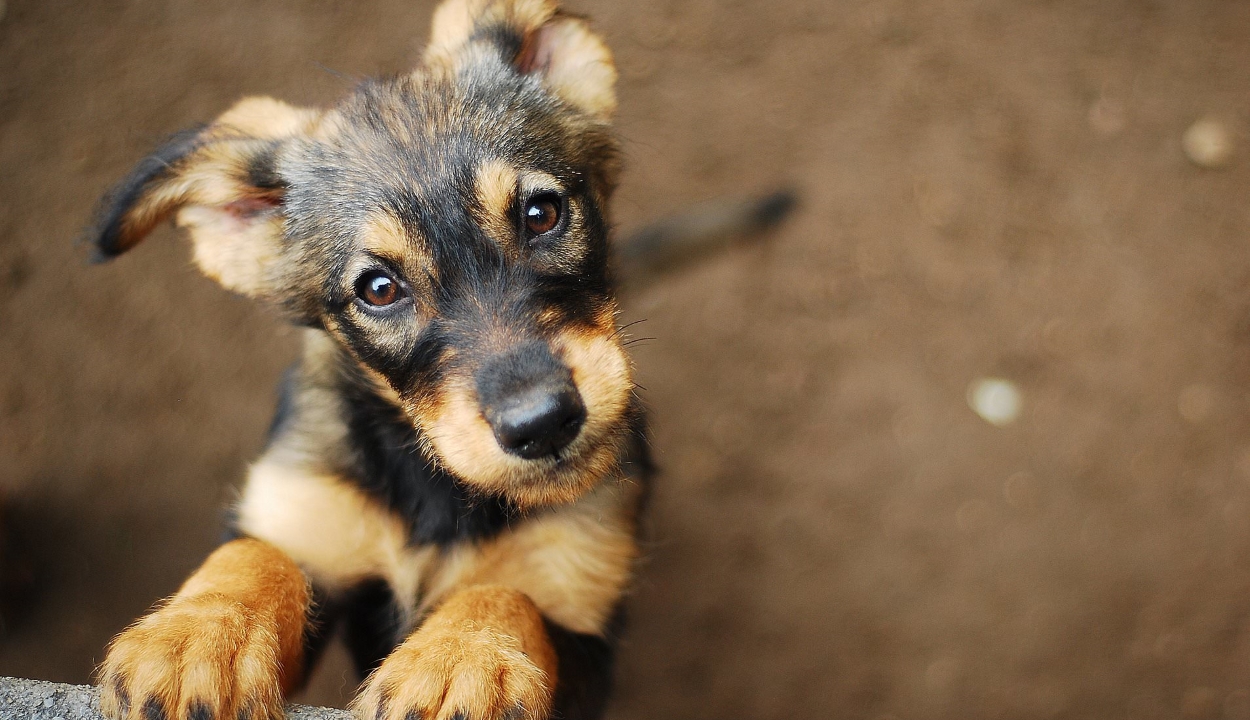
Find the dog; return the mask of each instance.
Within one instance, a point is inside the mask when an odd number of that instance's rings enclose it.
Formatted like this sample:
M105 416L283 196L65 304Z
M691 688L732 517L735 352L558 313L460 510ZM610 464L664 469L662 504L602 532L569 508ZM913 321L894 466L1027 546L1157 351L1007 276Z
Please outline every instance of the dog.
M285 697L302 685L331 634L340 633L365 681L352 707L359 716L379 720L574 720L599 717L607 699L622 602L638 557L637 520L652 474L644 419L616 312L607 208L619 175L618 146L611 131L616 73L609 49L584 19L561 11L552 0L447 0L437 10L420 67L406 75L364 82L332 109L304 109L262 96L243 100L208 125L176 135L143 161L103 201L90 239L100 260L127 252L167 218L189 231L197 267L226 288L269 305L304 330L301 358L284 379L267 449L250 468L226 539L172 596L113 640L98 673L101 711L112 720L257 720L282 717ZM776 199L733 223L776 212ZM638 247L662 246L663 232Z

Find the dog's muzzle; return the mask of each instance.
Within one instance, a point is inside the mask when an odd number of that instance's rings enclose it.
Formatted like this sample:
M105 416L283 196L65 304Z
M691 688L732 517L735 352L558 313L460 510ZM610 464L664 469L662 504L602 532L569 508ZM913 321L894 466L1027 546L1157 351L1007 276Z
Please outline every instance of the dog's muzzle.
M545 343L534 341L516 347L490 358L477 372L477 392L481 410L502 450L525 459L555 457L577 437L586 419L586 408L572 378L571 371L553 355Z

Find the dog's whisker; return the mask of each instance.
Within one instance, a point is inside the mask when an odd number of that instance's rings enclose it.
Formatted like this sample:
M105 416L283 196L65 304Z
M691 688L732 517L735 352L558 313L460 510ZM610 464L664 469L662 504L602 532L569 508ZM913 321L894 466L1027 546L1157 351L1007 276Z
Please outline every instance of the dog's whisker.
M614 332L614 335L618 337L622 337L625 331L632 327L640 324L646 322L646 318L635 320L623 325L618 326Z
M623 342L622 346L627 348L650 341L659 340L655 337L639 337L629 339Z

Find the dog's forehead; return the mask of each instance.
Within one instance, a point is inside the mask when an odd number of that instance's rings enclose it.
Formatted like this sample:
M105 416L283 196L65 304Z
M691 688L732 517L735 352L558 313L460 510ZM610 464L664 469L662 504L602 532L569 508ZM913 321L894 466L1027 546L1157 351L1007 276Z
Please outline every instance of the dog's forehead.
M558 107L537 87L514 75L481 71L452 77L418 75L365 85L341 107L338 137L331 139L349 155L343 159L356 165L356 174L363 177L381 169L382 180L394 179L432 190L473 175L482 163L503 161L518 167L541 165L554 166L565 165L565 127Z
M577 174L576 142L570 136L577 131L567 112L532 80L484 63L452 74L431 72L365 82L333 111L318 136L301 145L285 165L291 184L291 211L309 218L333 215L341 229L360 228L380 211L398 213L405 222L417 211L432 217L463 216L476 199L500 199L527 177L569 178ZM556 181L557 189L568 184Z

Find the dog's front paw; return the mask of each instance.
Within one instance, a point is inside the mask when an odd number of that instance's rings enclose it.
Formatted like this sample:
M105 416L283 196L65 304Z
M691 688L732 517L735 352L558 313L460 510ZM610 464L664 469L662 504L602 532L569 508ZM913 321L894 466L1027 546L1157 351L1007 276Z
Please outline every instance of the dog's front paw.
M542 720L549 715L554 681L524 652L516 639L488 628L467 624L457 630L420 631L395 650L373 675L353 706L358 716L367 720Z
M113 720L260 720L282 717L278 635L273 624L235 600L212 593L189 598L177 598L122 633L113 642L99 673L102 714Z

